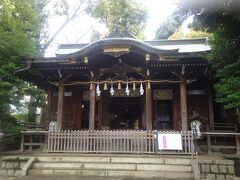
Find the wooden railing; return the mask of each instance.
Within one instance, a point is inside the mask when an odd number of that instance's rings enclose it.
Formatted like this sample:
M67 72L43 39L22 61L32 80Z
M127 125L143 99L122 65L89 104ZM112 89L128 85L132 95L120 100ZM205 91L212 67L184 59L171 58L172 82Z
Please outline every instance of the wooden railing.
M214 130L221 131L236 131L236 124L232 123L214 123Z
M203 135L207 137L207 143L208 153L211 154L213 148L218 149L234 149L237 155L238 154L239 156L240 152L240 133L228 132L203 132ZM218 142L217 139L218 138L220 138L220 142L223 137L228 138L228 144ZM212 141L214 137L215 142L214 145ZM235 139L232 143L231 138ZM234 142L235 140L235 144ZM230 143L232 144L229 144Z
M49 132L48 137L48 152L75 152L98 153L126 153L149 154L196 154L196 151L194 151L193 139L191 131L182 132L182 141L183 149L176 151L165 150L160 152L158 149L157 133L180 133L178 132L152 131L136 130L88 130L71 131L69 130L58 130Z
M21 140L21 144L20 151L25 151L26 149L26 148L31 151L35 145L35 147L40 147L41 150L45 151L47 150L48 132L49 131L41 131L33 130L35 131L29 130L27 131L22 131Z
M152 131L128 131L124 130L114 131L109 130L105 131L99 130L86 130L76 131L64 130L66 131L60 130L62 131L55 131L49 132L48 139L48 152L84 152L107 153L154 153L154 139L152 135Z

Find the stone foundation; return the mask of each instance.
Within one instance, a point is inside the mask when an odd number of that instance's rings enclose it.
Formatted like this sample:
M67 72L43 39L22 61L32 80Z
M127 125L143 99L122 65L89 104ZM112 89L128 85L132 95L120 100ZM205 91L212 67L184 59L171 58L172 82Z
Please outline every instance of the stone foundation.
M235 161L229 160L205 160L201 159L200 161L199 159L200 177L202 179L209 179L224 180L228 180L235 179L234 162Z
M4 157L0 158L0 174L5 174L16 175L20 175L23 167L26 163L28 159L23 157Z

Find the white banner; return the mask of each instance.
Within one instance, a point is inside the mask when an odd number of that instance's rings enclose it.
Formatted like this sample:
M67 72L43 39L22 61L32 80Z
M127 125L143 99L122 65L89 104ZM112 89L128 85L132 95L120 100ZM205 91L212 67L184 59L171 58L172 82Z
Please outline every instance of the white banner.
M158 149L161 150L182 150L182 140L180 132L179 134L163 134L159 133L158 136Z

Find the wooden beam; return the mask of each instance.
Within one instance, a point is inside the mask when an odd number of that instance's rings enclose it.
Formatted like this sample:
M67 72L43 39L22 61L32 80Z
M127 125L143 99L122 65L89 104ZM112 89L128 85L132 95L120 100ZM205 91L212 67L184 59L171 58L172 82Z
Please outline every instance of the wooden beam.
M152 130L152 96L151 89L149 89L147 83L146 84L146 89L145 87L146 91L145 89L146 93L146 98L145 105L146 113L145 111L146 117L146 124L145 122L146 126L147 131L148 130Z
M209 120L208 124L209 122L209 127L207 127L211 129L209 130L214 130L214 119L213 104L213 100L212 91L210 88L208 91L208 106L209 112L208 110L209 114Z
M94 130L95 128L95 110L96 94L96 86L93 82L92 87L92 89L90 89L90 98L89 96L90 100L89 98L90 103L89 108L89 130Z
M60 82L59 85L58 99L57 114L57 129L61 130L62 129L63 121L63 114L64 98L64 91L65 89L64 84L63 86Z
M181 119L182 127L182 131L187 131L188 129L188 124L187 109L187 101L186 86L186 82L184 78L180 83L180 99L181 103L180 101L181 107Z

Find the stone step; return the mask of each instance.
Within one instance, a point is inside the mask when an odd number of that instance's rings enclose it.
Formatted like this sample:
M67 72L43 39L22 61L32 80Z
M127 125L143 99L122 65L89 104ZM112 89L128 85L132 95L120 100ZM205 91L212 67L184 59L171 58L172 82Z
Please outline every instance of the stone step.
M137 171L157 171L174 172L192 172L192 168L191 166L177 165L157 165L153 164L155 165L147 164L140 164L138 165L137 166Z
M129 163L148 164L165 164L184 165L191 165L191 163L190 159L185 159L165 158L159 158L141 157L142 158L134 157L102 157L100 156L96 157L90 156L86 156L88 157L38 157L37 160L39 162L84 162L94 162L99 163L97 162L102 162L111 163L109 162L116 163Z
M45 163L41 162L43 163L34 163L33 165L33 169L81 169L89 169L108 170L117 170L136 171L134 170L141 171L164 171L168 172L172 171L177 172L192 172L192 167L189 165L175 165L155 164L146 164L126 163L75 163L69 163L65 162L57 163Z
M177 172L171 173L163 171L135 171L117 170L119 171L113 170L98 170L94 169L88 170L76 170L70 169L66 170L54 169L55 170L47 169L41 170L37 169L33 169L28 171L29 176L30 175L39 175L58 176L76 175L85 176L93 176L118 177L124 177L149 178L158 178L177 179L193 179L194 177L193 173L189 172Z
M41 162L42 163L34 163L32 168L35 169L82 169L83 167L83 163L47 163L49 162L45 163Z
M98 157L88 156L90 157L86 156L88 157L37 157L37 161L40 162L110 162L110 157Z

